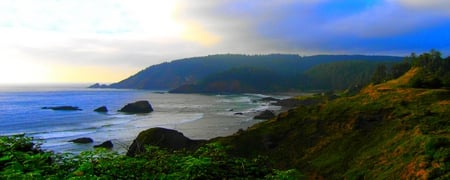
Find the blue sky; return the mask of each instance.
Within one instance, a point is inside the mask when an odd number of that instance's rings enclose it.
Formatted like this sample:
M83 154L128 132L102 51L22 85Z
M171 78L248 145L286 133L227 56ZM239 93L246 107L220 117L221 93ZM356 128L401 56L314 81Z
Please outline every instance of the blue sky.
M118 81L148 66L179 58L224 53L258 54L279 53L291 53L303 55L326 54L374 54L406 56L412 52L420 53L428 51L433 48L442 52L446 56L450 55L450 0L340 0L213 0L204 1L188 0L167 0L163 1L145 0L40 0L39 2L31 0L0 0L0 83L84 82L111 82Z

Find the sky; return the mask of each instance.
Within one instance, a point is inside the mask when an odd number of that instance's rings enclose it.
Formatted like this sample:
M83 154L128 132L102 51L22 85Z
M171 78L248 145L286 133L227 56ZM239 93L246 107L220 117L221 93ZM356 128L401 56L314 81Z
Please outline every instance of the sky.
M450 0L281 0L166 0L162 1L148 0L0 0L0 84L33 83L91 83L95 82L108 83L119 81L149 66L182 58L226 53L255 54L286 53L304 55L327 54L353 54L406 56L412 52L421 53L434 49L440 51L446 56L450 55Z

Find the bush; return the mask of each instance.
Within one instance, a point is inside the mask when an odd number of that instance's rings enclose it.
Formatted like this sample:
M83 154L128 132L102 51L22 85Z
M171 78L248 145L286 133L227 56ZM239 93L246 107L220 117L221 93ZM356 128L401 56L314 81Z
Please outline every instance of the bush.
M40 150L38 145L33 144L31 138L20 135L18 136L0 137L0 179L236 179L245 178L258 179L262 178L275 179L298 179L300 176L298 172L294 170L282 171L271 169L267 159L268 158L260 157L253 159L249 159L233 157L225 153L228 148L216 143L208 144L193 152L181 151L171 152L155 147L147 147L146 152L136 157L131 157L119 154L103 149L83 152L77 155L69 154L56 154Z

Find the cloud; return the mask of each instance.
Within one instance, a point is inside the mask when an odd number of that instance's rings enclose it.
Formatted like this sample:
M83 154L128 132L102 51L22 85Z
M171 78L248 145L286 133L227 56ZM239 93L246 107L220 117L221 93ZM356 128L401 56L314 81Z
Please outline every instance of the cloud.
M112 73L121 71L125 73L142 69L150 65L185 57L224 53L264 54L271 53L297 53L303 55L321 54L350 53L407 55L412 51L421 51L436 48L450 53L449 1L439 0L430 1L402 0L372 0L368 1L354 0L339 1L325 0L305 0L301 1L291 0L210 0L206 1L188 0L167 0L163 1L145 0L122 1L118 0L88 0L70 1L44 0L34 3L30 0L5 0L0 2L0 52L0 59L20 59L24 63L56 64L60 67L69 66L92 72L87 74L95 74L95 69L103 73ZM73 72L75 68L65 68ZM109 72L105 67L115 70Z
M403 6L417 10L423 11L427 11L429 13L436 13L441 14L450 15L450 1L446 0L397 0L393 0L391 1L396 2Z

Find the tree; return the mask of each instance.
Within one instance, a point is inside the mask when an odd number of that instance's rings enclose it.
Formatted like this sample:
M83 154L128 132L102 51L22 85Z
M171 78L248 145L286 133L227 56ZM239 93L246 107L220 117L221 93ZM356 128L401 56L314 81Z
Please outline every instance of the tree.
M382 64L381 64L379 65L378 65L372 78L372 82L375 84L378 84L386 81L387 79L387 70L386 65Z

